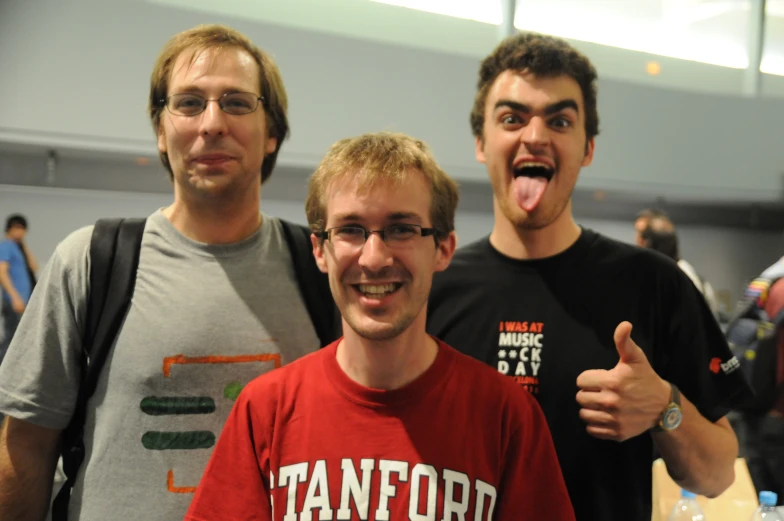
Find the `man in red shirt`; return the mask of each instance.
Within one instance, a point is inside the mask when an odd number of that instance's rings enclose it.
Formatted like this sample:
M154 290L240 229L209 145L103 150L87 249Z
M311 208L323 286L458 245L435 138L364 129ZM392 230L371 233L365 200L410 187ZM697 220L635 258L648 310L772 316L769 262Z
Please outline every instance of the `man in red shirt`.
M446 268L455 250L454 215L458 197L455 183L439 168L425 144L402 134L378 133L342 140L333 145L311 179L306 207L317 264L328 274L332 292L342 315L344 337L320 351L254 380L240 393L186 517L189 521L342 519L407 520L574 520L574 516L548 428L538 403L518 385L492 368L461 354L425 333L426 306L433 274Z

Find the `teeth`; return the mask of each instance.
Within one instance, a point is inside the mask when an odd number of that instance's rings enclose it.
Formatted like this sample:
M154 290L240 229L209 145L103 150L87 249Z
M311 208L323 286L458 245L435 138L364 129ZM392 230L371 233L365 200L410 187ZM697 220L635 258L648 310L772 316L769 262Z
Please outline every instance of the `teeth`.
M519 165L518 165L517 169L534 167L535 168L543 168L549 170L552 168L548 165L543 163L537 162L524 162Z
M392 292L395 290L395 284L377 285L360 284L359 287L360 292L368 294L380 294Z

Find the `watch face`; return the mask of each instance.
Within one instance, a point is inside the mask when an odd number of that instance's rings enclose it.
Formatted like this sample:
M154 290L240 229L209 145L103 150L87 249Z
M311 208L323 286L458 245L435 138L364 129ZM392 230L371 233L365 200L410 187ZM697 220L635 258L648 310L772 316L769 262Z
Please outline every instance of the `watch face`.
M665 413L662 420L662 427L667 430L672 430L678 427L682 420L682 411L676 406L671 406Z

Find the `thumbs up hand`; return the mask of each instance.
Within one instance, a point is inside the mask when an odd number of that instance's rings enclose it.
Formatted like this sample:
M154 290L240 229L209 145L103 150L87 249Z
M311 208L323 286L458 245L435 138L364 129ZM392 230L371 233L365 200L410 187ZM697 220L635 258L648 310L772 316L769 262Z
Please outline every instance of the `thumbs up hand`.
M577 401L581 406L580 417L587 425L586 429L589 434L598 438L623 441L641 434L656 425L662 412L669 402L671 391L670 385L656 374L643 351L631 338L632 325L628 322L623 322L615 329L614 340L619 356L618 364L612 370L587 370L578 376L577 385L580 389L576 397Z

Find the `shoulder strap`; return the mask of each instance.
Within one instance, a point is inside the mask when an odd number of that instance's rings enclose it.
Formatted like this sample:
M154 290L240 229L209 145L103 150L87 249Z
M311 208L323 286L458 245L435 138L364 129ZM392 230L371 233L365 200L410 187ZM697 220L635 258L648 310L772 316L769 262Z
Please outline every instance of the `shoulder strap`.
M312 251L312 246L310 238L311 231L306 227L279 219L290 252L295 273L302 296L312 323L323 347L340 337L341 325L338 311L333 299L326 274L322 273L316 263Z
M71 490L84 457L83 436L87 402L94 392L100 372L124 318L132 296L135 283L145 219L103 219L96 222L90 242L90 269L89 292L83 341L81 382L73 415L69 424L63 432L62 448L63 468L67 479L52 505L52 521L66 521Z

